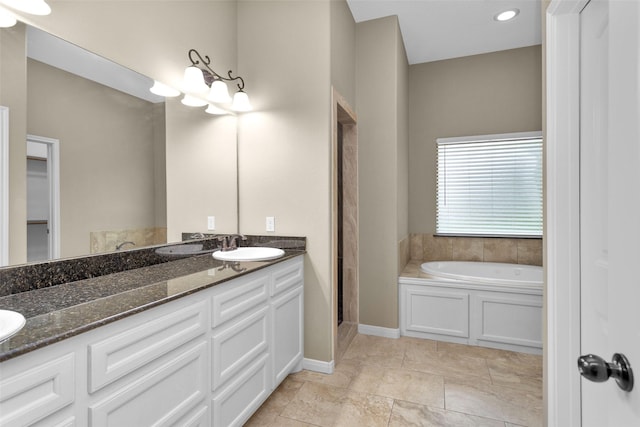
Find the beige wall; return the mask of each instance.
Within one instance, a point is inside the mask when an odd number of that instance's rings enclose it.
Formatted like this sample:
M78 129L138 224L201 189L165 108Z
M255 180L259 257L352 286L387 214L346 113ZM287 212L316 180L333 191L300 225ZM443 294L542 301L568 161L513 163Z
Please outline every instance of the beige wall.
M360 238L360 323L374 326L398 328L397 285L398 255L398 241L406 235L406 220L402 217L406 212L405 179L402 169L406 163L406 134L403 128L406 124L406 70L407 64L401 44L399 26L396 16L358 23L356 33L356 87L358 124L360 212L359 216Z
M356 25L350 10L345 0L331 0L330 5L331 7L330 12L331 26L330 37L331 43L330 47L331 59L331 83L336 91L340 94L352 108L355 108L355 37Z
M307 236L307 254L305 262L305 357L325 361L332 360L330 254L330 96L331 92L330 35L330 2L257 1L241 0L238 4L238 66L247 77L255 111L239 118L240 230L247 234L265 234L265 216L275 216L275 234Z
M28 60L27 73L28 78L27 93L27 130L29 134L57 139L60 143L60 209L61 257L85 255L90 252L89 234L96 231L161 227L166 224L156 224L155 207L155 177L154 104L33 60ZM160 148L164 152L164 137ZM164 176L164 168L159 171Z
M236 167L236 130L237 118L233 116L212 116L185 108L177 98L167 100L167 143L166 147L167 167L167 217L168 241L180 241L182 232L207 232L207 216L215 216L215 233L237 233L237 211L236 194L237 190Z
M410 126L409 195L409 228L412 233L435 233L436 149L435 140L439 137L447 137L541 130L541 46L530 47L410 66L409 79L411 91L409 96Z
M26 36L24 25L20 24L14 27L0 30L0 104L9 108L9 199L17 201L9 205L9 262L13 264L26 262L27 258L26 229L27 208L26 195L26 136L27 132L26 115L27 111L26 96L26 61L14 61L10 59L17 57L25 57Z
M195 48L210 56L215 70L236 70L236 1L183 1L154 2L150 12L150 2L140 1L57 1L51 4L52 14L48 16L23 16L24 21L150 77L177 86L181 79L184 68L188 63L187 53L190 48ZM235 153L236 134L234 121L226 121L224 126L210 126L206 119L216 120L199 109L191 109L178 104L184 114L190 114L188 123L168 117L167 135L174 135L181 140L168 139L166 143L178 148L184 141L185 135L194 135L224 145L224 149L214 154L210 151L206 154L211 162L206 169L201 167L202 175L194 176L195 169L188 174L173 173L165 185L170 189L189 188L193 195L200 188L204 190L184 204L185 198L174 190L167 193L168 213L172 228L171 235L174 239L183 231L203 231L206 227L206 215L214 215L224 231L237 229L235 192L229 189L230 183L211 180L210 168L220 169L235 178L235 172L228 173L235 163L235 155L225 159L228 153ZM26 226L21 225L26 219L26 187L21 181L26 174L15 167L12 171L12 197L18 202L12 204L11 264L22 262L26 259L26 244L14 243L14 237L22 243L26 238ZM12 104L11 133L11 144L25 140L16 133L26 134L26 108L18 105L24 95L15 96L18 80L11 80L12 88L0 89L0 105L11 99ZM166 157L167 169L179 170L191 164L183 157ZM17 150L12 150L12 158L23 164L24 155ZM153 192L163 192L164 183L159 179ZM3 60L0 81L4 81L7 66ZM199 152L195 163L200 164L206 156ZM160 154L155 160L157 169L164 160ZM216 206L211 206L212 196L221 202ZM193 120L191 115L199 116L200 120ZM14 250L20 253L13 257ZM203 129L192 129L201 125ZM198 230L192 230L199 223ZM222 133L216 133L222 127Z

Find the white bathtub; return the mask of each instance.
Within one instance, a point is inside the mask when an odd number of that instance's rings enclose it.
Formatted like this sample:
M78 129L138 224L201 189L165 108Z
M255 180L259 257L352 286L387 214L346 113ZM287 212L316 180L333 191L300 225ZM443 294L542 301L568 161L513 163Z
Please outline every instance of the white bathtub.
M436 261L421 264L421 277L399 277L400 321L401 335L540 354L542 350L542 290L543 272L541 267L498 263Z
M449 261L434 261L424 263L420 266L422 271L435 277L466 281L499 285L513 286L526 285L542 286L543 278L543 267L515 264L483 262Z

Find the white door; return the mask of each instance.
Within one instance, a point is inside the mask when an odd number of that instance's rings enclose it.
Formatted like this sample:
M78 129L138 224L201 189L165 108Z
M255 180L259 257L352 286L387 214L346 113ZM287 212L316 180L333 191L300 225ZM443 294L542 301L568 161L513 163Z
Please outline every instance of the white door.
M607 369L617 370L620 364L605 365L617 353L623 354L640 375L640 276L636 268L640 263L640 84L640 43L638 27L640 12L640 0L591 0L581 13L580 71L580 208L581 354L599 356L582 359L583 369L591 372L591 378L601 373L600 380L607 378ZM636 384L631 391L623 391L614 377L605 382L595 382L582 378L582 426L613 427L640 426L640 384Z

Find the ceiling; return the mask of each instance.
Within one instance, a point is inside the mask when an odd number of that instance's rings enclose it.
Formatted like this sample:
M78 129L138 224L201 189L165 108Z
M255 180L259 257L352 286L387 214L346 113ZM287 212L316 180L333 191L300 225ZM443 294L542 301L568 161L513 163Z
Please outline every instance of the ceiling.
M408 58L410 64L415 64L491 52L541 44L541 0L347 0L355 21L360 22L383 17L397 15ZM518 8L520 12L512 21L502 22L494 21L494 16L498 13L511 8Z

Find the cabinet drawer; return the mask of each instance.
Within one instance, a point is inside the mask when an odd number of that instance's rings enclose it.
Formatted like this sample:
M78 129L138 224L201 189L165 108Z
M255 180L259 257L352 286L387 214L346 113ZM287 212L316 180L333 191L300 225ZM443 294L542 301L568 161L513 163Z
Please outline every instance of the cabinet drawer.
M208 329L206 314L206 301L201 301L157 318L149 313L125 319L128 324L120 325L121 332L117 333L88 346L89 372L89 391L92 393L128 374L186 343L198 336L203 335Z
M221 385L240 372L254 359L262 353L266 353L268 349L269 313L268 307L265 307L245 317L238 321L234 320L229 326L214 331L212 338L212 391L217 391Z
M271 387L269 377L269 370L268 355L264 354L261 358L257 360L227 387L222 390L213 400L213 426L229 427L230 426L242 426L249 418L260 406L269 395Z
M198 403L202 404L207 394L206 386L207 382L206 377L203 373L207 371L207 343L202 341L139 379L132 382L103 400L90 406L89 411L90 425L94 427L151 426L172 426L193 415L192 410Z
M289 289L303 284L304 275L302 258L300 257L285 262L274 268L272 275L272 284L271 295L273 296L283 292Z
M250 276L220 285L214 289L215 292L212 298L212 326L216 327L244 312L262 303L266 303L269 297L269 275L260 272L254 276Z
M30 425L37 421L54 413L68 405L72 404L75 398L75 354L68 354L36 366L5 379L0 382L0 426L23 426Z

